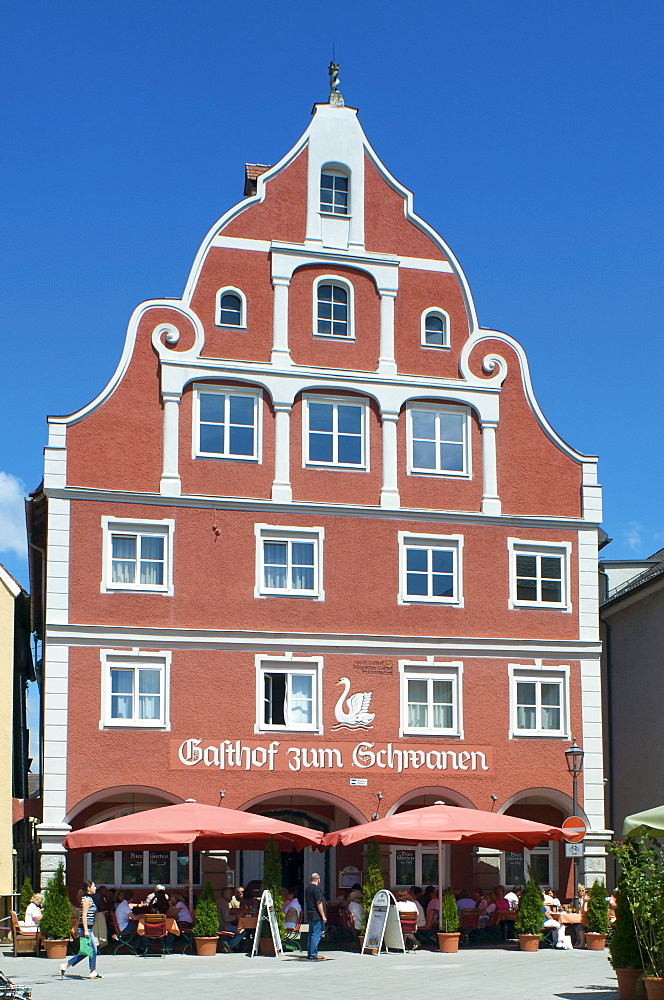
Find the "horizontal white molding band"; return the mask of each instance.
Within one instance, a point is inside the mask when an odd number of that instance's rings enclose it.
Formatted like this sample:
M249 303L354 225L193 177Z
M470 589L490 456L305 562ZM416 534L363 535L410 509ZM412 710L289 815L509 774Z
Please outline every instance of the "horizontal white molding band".
M128 625L117 626L74 624L51 624L46 627L46 641L52 645L188 649L245 650L273 652L307 649L323 653L376 654L399 656L453 656L569 660L596 659L601 651L601 643L569 640L523 639L415 636L271 632L242 630L139 628Z
M301 501L279 502L265 499L191 495L172 497L157 493L104 490L70 486L72 487L44 489L44 494L50 498L152 506L251 511L269 516L276 512L296 515L357 517L404 521L433 521L445 523L467 523L519 527L523 530L538 529L575 530L593 528L594 524L580 518L546 517L527 515L492 515L479 512L412 508L403 507L390 509L367 505L329 504Z
M272 243L268 241L218 235L211 240L211 246L221 248L268 253L272 247ZM398 258L399 267L443 273L454 273L451 265L446 261L431 259L403 256ZM304 252L309 252L318 256L322 256L321 252L302 244L300 249ZM360 256L355 249L347 255L356 258ZM337 250L337 255L342 259L346 255ZM368 257L376 256L369 253Z

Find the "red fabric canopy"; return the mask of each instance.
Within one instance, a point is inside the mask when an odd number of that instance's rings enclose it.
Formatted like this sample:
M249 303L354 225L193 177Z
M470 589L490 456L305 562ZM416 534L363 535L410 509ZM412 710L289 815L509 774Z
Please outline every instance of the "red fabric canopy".
M321 832L258 814L192 802L155 808L131 814L71 832L62 843L69 851L77 852L110 849L144 849L155 847L174 849L191 844L194 850L235 849L263 849L270 836L274 836L281 850L301 849L306 846L319 846L323 836Z
M533 822L508 815L491 813L486 811L438 804L397 813L383 819L329 833L323 837L323 846L347 845L372 838L379 842L392 844L411 843L463 843L501 850L516 851L533 848L542 840L565 840L565 833L561 828Z

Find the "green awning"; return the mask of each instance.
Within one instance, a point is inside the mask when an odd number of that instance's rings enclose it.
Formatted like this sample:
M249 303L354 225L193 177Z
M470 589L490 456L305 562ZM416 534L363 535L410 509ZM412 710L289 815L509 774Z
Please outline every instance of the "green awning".
M627 816L624 822L623 829L623 836L627 837L652 836L657 838L664 837L664 805Z

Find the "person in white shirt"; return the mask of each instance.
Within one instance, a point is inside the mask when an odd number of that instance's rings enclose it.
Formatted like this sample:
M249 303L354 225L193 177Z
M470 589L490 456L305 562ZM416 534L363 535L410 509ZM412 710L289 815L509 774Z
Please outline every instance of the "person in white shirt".
M36 928L41 920L42 916L43 895L40 892L32 896L25 913L25 926L29 928Z
M133 898L133 891L130 888L122 893L122 898L115 910L115 916L118 928L122 934L129 934L136 930L136 925L138 917L134 916L130 902Z
M510 909L514 909L518 908L519 902L519 894L522 890L521 885L514 885L511 891L505 893L505 899L509 900Z
M352 890L347 899L347 908L352 918L356 930L361 930L364 916L363 899L363 895L361 890Z
M302 911L302 907L297 898L295 888L282 888L282 897L284 901L282 908L285 920L286 931L293 930L301 923Z

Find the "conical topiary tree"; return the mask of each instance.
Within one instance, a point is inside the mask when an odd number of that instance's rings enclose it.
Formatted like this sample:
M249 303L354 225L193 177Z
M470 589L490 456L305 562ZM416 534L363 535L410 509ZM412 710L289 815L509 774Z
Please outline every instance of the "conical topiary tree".
M196 906L195 920L192 930L194 937L208 938L217 937L220 927L219 918L214 888L212 883L208 880Z
M21 893L21 897L18 912L18 916L19 920L24 920L26 909L32 898L34 891L30 878L26 876L23 882Z
M451 888L448 888L443 898L441 928L442 932L447 933L456 933L459 929L459 917L456 898Z
M589 932L607 935L609 926L608 915L608 903L606 899L606 888L604 882L600 880L595 880L589 890L588 895L587 927Z
M518 934L531 935L540 935L544 921L543 904L543 895L532 869L529 869L529 879L522 892L519 904L519 912L516 924L516 930Z
M616 892L616 918L612 937L609 946L610 962L614 969L639 969L643 968L643 961L640 951L632 914L625 886L624 878L620 878Z
M264 856L263 889L269 890L272 896L280 936L283 940L286 931L284 914L282 908L283 901L281 896L282 882L281 857L275 839L272 835L266 845ZM267 921L263 921L260 933L262 937L270 937L271 933Z
M368 841L366 857L367 863L367 872L363 888L363 905L364 913L362 929L365 929L373 899L377 892L384 888L384 881L381 870L381 857L380 848L377 842L373 838Z
M69 898L64 879L64 863L61 862L47 884L44 891L44 900L42 908L42 918L39 925L39 929L44 938L62 940L68 940L71 932L71 910Z

